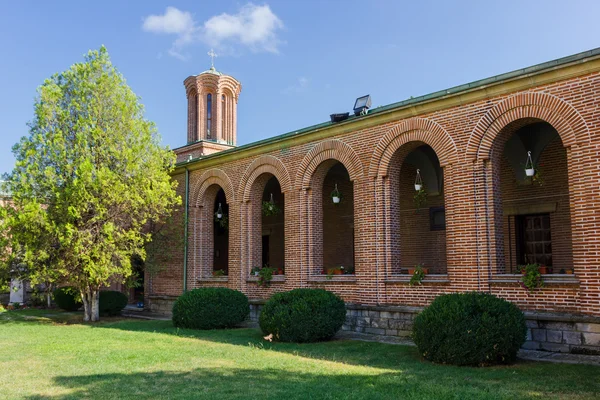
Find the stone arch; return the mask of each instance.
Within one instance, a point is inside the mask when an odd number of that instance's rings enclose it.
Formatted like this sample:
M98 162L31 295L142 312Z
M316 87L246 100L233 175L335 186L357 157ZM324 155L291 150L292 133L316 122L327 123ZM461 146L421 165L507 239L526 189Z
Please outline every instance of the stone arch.
M283 162L274 156L265 155L257 158L247 168L240 182L238 196L241 201L246 202L250 200L251 187L255 180L261 175L265 173L269 173L275 176L279 182L282 193L289 192L292 188L291 180L288 172Z
M497 104L480 119L469 138L466 151L467 160L474 161L478 159L489 159L495 139L502 129L510 123L520 119L529 118L535 118L550 123L558 132L565 147L569 147L575 144L583 143L590 140L590 133L586 122L574 107L556 96L545 93L526 92L511 96Z
M300 164L296 178L296 189L304 189L309 188L313 174L319 165L324 161L330 159L334 159L342 163L347 170L351 181L355 181L363 176L363 166L359 157L349 145L337 139L333 139L318 143L309 151Z
M398 149L409 142L422 142L430 146L435 152L439 159L441 168L454 162L457 157L457 150L456 145L445 129L435 122L427 119L419 118L411 118L403 121L389 130L381 139L375 149L371 158L369 172L369 177L386 176L391 160Z
M198 180L198 183L192 192L191 200L190 204L197 207L205 205L206 198L205 193L211 185L216 184L220 186L225 192L227 203L233 203L235 199L233 186L229 178L225 172L219 169L214 168L204 172Z

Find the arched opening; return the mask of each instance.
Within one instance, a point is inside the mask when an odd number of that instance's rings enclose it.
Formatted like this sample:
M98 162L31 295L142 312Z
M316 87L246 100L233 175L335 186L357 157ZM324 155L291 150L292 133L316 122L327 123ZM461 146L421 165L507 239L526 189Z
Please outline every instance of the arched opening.
M267 182L263 192L261 212L262 237L261 241L262 247L261 253L262 265L277 269L280 273L285 270L285 242L284 225L285 221L284 210L285 209L284 198L280 185L276 177L272 176Z
M419 265L425 269L428 274L447 274L446 251L446 221L443 171L435 151L428 145L422 142L409 142L396 151L390 163L388 179L389 191L389 223L390 271L392 275L404 274Z
M573 273L573 267L571 233L572 233L570 211L567 152L557 131L548 123L538 119L528 118L515 121L504 128L496 138L492 149L491 166L493 179L491 183L494 209L494 232L496 236L496 272L501 273L518 273L521 266L528 264L539 264L541 273Z
M195 89L191 89L188 95L188 119L189 123L188 126L188 143L195 142L198 138L198 125L197 127L198 119L198 100L197 93Z
M228 275L229 249L229 207L227 203L225 193L223 189L220 187L216 194L213 209L213 227L212 231L213 245L213 255L212 276L224 276Z
M211 132L212 124L212 94L208 93L210 94L207 94L207 107L206 111L207 115L206 122L207 135L207 139L211 139L212 137L212 130Z
M252 220L251 265L252 272L266 267L272 268L275 275L283 275L285 271L285 199L278 179L270 173L263 173L253 182L250 195L251 200L250 204Z
M316 256L316 272L329 275L348 274L354 274L355 262L354 255L354 186L344 165L336 160L327 160L320 165L315 172L315 186L320 186L320 193L314 195L319 197L319 204L314 204L320 222L317 233L321 235L321 240L317 239L314 251Z
M228 141L225 135L228 132L226 124L227 120L227 115L226 98L224 94L222 94L221 97L221 127L222 137L221 139L228 142Z

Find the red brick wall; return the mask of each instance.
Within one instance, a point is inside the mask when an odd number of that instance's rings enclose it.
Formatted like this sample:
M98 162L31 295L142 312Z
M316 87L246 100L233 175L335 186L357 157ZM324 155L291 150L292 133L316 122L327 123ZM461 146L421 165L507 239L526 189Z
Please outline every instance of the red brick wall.
M528 309L566 310L600 315L600 220L596 217L599 211L600 141L598 106L600 102L600 73L594 73L491 98L412 117L353 130L313 142L287 146L284 141L278 150L225 162L190 171L190 204L200 204L203 186L208 179L218 180L227 194L230 208L229 275L226 282L201 281L196 278L204 265L198 261L188 262L188 288L219 284L242 290L251 298L268 297L272 292L300 287L323 287L338 293L347 301L365 304L427 305L437 294L468 290L492 291ZM571 279L549 280L544 288L531 295L519 286L516 276L504 275L505 246L502 210L502 175L506 170L493 150L503 142L503 129L518 119L547 121L558 131L564 148L562 157L554 144L544 154L556 168L546 168L548 191L564 194L564 185L551 186L565 178L551 176L567 170L568 182L572 262L575 272ZM410 171L403 183L397 161L417 145L431 145L439 159L444 178L443 202L446 208L445 258L440 254L442 233L428 233L428 243L437 243L431 254L421 255L431 246L416 242L403 248L397 238L407 236L397 229L402 209L402 195L414 192L398 185L409 184ZM326 172L334 162L342 162L350 175L354 204L354 257L356 276L319 281L321 262L324 256L322 221L324 212L322 183ZM260 246L254 231L252 186L266 171L277 177L285 197L285 279L266 288L259 288L248 276L254 249ZM178 252L166 271L151 280L154 293L178 295L182 290L182 249L174 247L168 251ZM408 277L394 274L394 268L413 264L418 258L429 258L437 273L447 271L447 277L426 279L421 287L408 287ZM202 231L191 227L189 261L200 252ZM566 261L570 251L560 232L556 249ZM568 224L562 216L556 227L567 230ZM520 196L520 190L532 193L524 187L517 187L514 196ZM179 191L183 191L182 175L178 175ZM563 216L567 205L560 202L559 209ZM411 225L429 226L419 219ZM442 199L430 198L431 203L441 204ZM178 156L185 158L185 147Z

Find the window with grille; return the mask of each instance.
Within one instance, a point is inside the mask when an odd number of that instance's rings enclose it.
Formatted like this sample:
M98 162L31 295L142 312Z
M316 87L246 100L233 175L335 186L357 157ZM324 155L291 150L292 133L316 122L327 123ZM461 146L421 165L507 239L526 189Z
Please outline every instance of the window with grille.
M552 251L550 214L539 214L535 215L521 215L516 217L517 243L517 254L518 262L522 264L536 263L547 266L552 266Z

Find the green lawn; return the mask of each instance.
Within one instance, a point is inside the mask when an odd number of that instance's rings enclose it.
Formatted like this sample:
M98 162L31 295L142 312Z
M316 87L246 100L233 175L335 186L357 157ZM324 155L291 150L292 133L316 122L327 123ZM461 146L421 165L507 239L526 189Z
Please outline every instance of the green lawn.
M483 368L464 368L436 365L421 360L415 347L353 341L335 341L324 343L299 345L264 342L258 330L246 329L215 331L175 330L169 321L108 320L93 326L74 322L79 315L54 311L25 310L0 313L0 399L79 399L83 398L180 399L439 399L508 399L527 398L598 399L600 394L600 367L527 362L505 367Z

